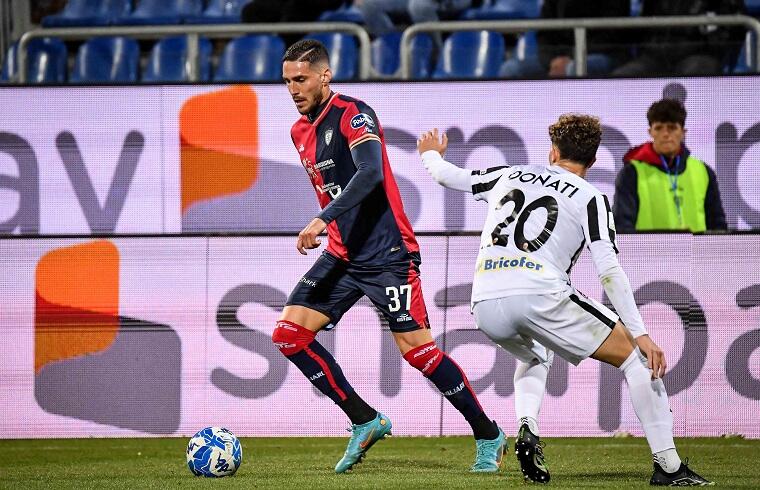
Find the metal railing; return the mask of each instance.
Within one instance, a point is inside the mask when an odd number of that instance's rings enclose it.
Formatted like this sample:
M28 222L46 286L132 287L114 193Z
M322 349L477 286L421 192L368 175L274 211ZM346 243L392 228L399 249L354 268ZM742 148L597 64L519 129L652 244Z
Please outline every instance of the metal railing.
M639 29L671 27L718 26L743 26L755 33L750 60L750 68L756 72L760 66L760 20L747 16L736 15L732 16L692 16L596 18L576 19L542 19L528 20L431 22L416 24L406 29L402 35L399 73L402 79L411 79L411 41L419 33L487 30L502 33L518 33L534 30L574 30L574 42L575 76L587 75L587 30L592 29ZM137 39L159 39L166 36L183 35L188 36L188 77L190 81L199 81L199 37L218 38L231 38L239 35L262 33L295 34L311 32L344 32L355 36L359 42L359 80L366 80L376 74L371 66L370 39L366 30L355 24L344 22L205 25L192 26L188 25L135 27L114 26L110 27L38 29L27 32L20 38L18 50L18 83L28 83L28 44L33 38L56 37L66 40L82 40L100 36L125 36Z
M370 38L366 30L356 24L344 22L320 22L316 23L241 24L219 25L190 25L131 27L114 26L110 27L37 29L26 32L20 39L18 49L18 82L23 84L28 82L28 44L34 38L57 37L63 40L85 40L93 37L120 36L146 40L159 39L166 36L183 35L188 36L188 81L199 81L199 40L200 36L211 38L231 38L239 35L268 33L289 34L298 34L314 32L341 32L354 35L359 40L359 79L366 80L371 74Z
M585 76L587 72L587 29L641 29L671 27L716 26L744 26L755 32L754 47L750 62L751 69L756 72L760 65L760 21L748 16L734 15L732 16L687 16L591 18L579 19L551 19L488 21L464 21L430 22L415 24L404 31L401 40L401 54L400 73L402 79L411 79L411 43L414 36L420 33L487 30L503 33L518 33L533 30L574 30L574 56L576 76Z

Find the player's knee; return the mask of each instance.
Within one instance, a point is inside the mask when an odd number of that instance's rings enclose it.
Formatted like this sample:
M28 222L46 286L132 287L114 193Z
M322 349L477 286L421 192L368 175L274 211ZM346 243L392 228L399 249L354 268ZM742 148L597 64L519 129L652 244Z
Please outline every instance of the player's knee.
M314 339L315 333L301 326L291 322L282 320L278 321L272 335L272 341L284 355L289 356L298 353L311 343Z
M407 352L403 357L411 366L420 371L426 376L430 376L435 370L442 360L445 355L437 346L434 341L414 348Z

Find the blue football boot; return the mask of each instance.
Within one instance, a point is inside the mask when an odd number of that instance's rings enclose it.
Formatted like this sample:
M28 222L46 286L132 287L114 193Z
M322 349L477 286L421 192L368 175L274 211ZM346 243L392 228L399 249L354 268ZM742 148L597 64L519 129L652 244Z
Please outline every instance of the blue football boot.
M497 437L491 440L483 439L476 440L476 458L475 462L471 468L470 472L497 472L501 465L508 446L506 436L499 427L499 433Z
M349 430L352 434L349 441L344 455L335 467L335 473L343 473L351 469L355 464L360 463L367 451L378 441L391 434L392 423L386 416L378 412L376 418L369 422L359 425L353 425Z

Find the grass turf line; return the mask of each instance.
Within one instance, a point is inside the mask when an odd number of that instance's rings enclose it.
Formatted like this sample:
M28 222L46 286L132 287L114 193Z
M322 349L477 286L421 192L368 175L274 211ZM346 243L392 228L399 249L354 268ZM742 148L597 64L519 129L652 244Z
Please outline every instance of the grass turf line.
M227 489L248 488L324 488L347 489L370 488L504 488L524 485L514 453L512 440L501 472L497 474L469 474L468 469L474 458L474 441L468 437L396 437L380 442L370 450L365 461L348 474L336 475L332 469L345 449L346 438L240 438L243 445L243 462L236 476L222 479L195 478L185 465L186 438L140 439L66 439L0 440L0 488L48 489L67 488L95 488L166 489L183 487ZM553 477L551 485L566 488L646 488L651 474L651 462L646 441L640 438L622 439L600 438L546 438L548 464ZM697 438L677 440L680 455L689 457L693 468L705 477L716 481L721 488L760 488L760 440Z

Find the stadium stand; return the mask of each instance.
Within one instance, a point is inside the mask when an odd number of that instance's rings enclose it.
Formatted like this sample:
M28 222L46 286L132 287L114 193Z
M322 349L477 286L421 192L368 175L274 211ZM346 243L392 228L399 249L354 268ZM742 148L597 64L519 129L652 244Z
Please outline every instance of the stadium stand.
M159 41L152 47L141 81L146 82L176 82L189 81L189 75L187 61L187 36L172 36ZM200 37L199 42L199 58L200 81L206 82L211 80L211 69L212 43L206 38Z
M482 6L469 9L462 13L461 20L497 20L520 19L530 19L539 17L540 9L540 0L493 0L488 2L484 2Z
M202 0L141 0L135 9L130 15L117 19L115 23L126 25L154 25L177 24L183 23L187 19L196 18L202 15L203 11L203 4Z
M500 66L505 54L505 44L502 34L486 31L479 31L471 32L455 32L444 42L443 49L433 76L437 79L446 78L495 78L498 74Z
M249 35L234 39L227 44L220 59L218 68L214 77L214 81L236 81L243 80L266 81L278 80L282 77L281 66L281 60L285 50L285 44L281 37L274 35Z
M320 15L318 21L345 22L350 22L360 24L364 24L364 18L360 10L347 2L339 8L335 10L327 11Z
M61 83L66 81L67 67L67 48L63 42L55 38L39 38L34 40L29 44L28 53L29 83ZM16 78L18 69L17 53L18 43L14 43L8 50L0 77L0 81L7 82Z
M756 17L760 17L760 0L745 0L745 6L748 14Z
M190 16L185 18L185 23L200 24L214 24L237 23L241 21L241 14L243 7L247 4L249 0L209 0L207 7L203 11L202 15L194 17Z
M400 45L401 33L393 32L378 37L372 43L372 64L376 71L383 76L393 76L399 68L400 62ZM413 37L411 48L412 52L412 76L416 79L425 79L430 77L432 68L432 60L434 47L432 38L428 35L423 34Z
M349 35L341 33L313 33L306 36L307 38L316 39L323 43L327 49L330 55L330 62L334 80L349 80L355 78L357 73L358 57L358 50L355 39Z
M42 19L42 27L48 27L102 26L113 24L116 20L129 14L132 9L132 0L69 0L63 10L57 14L46 16Z
M89 40L81 45L76 56L75 65L69 80L74 83L107 82L121 82L134 83L138 81L140 53L139 45L135 40L123 37L97 37Z

